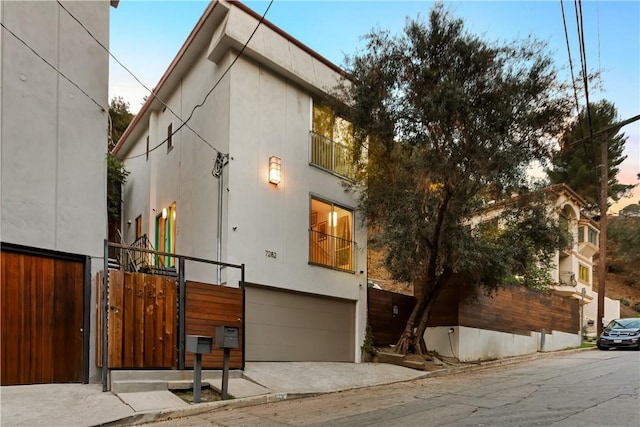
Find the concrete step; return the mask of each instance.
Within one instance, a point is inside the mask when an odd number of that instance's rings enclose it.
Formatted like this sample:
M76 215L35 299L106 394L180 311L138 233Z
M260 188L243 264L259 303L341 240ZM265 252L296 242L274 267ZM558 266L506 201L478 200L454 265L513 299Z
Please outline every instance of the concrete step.
M379 363L387 363L410 368L420 370L425 370L425 360L411 360L400 354L383 352L378 352L377 356Z
M142 380L127 380L113 381L112 379L111 387L111 391L116 394L125 393L130 393L152 391L164 391L168 390L168 384L166 381Z
M193 370L111 370L111 382L122 381L133 381L137 380L146 381L193 381ZM202 370L201 378L222 379L222 370ZM229 378L243 378L243 370L229 370Z

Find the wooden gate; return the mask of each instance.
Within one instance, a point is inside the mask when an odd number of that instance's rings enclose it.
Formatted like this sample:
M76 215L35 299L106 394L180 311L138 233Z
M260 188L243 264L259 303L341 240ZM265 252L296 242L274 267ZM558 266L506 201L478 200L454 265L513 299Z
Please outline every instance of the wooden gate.
M415 298L412 296L371 288L367 288L368 323L371 328L373 337L374 345L391 345L397 343L404 329L414 307L416 302Z
M69 382L81 382L83 377L83 305L84 263L35 255L2 251L0 268L1 272L1 359L2 385Z
M138 273L130 273L122 271L109 270L108 361L108 368L177 368L177 282L174 278ZM96 362L98 366L102 366L102 336L103 318L102 313L103 277L101 271L98 275L97 340Z

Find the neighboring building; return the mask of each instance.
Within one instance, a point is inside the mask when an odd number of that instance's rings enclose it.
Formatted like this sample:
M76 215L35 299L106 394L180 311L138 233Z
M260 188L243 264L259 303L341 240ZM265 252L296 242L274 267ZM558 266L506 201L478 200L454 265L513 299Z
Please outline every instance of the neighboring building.
M495 300L484 298L478 303L458 299L453 293L444 291L434 306L451 305L457 308L436 308L425 335L427 347L445 355L451 355L452 351L458 359L466 361L497 358L529 353L541 350L554 350L580 345L580 315L585 326L592 325L597 313L597 294L592 287L593 256L597 254L599 229L596 223L581 214L581 208L587 204L580 196L563 183L544 189L551 215L566 227L572 238L572 246L555 253L555 268L551 271L553 296L525 295L522 290L500 290ZM494 204L470 223L475 224L495 218L500 212L504 202ZM611 319L619 317L619 302L605 297L605 324ZM487 310L493 313L487 316L483 312ZM584 303L582 314L578 307ZM569 300L563 302L557 295ZM449 332L453 326L455 332Z
M349 122L333 113L325 101L341 77L342 70L287 34L259 16L239 2L212 1L156 87L157 98L150 96L113 151L130 173L123 194L123 234L127 244L146 235L156 250L213 260L246 265L245 355L247 361L358 361L366 324L366 231L355 212L357 198L340 185L349 178L348 147L353 130ZM240 277L235 272L188 264L185 269L188 279L237 287ZM156 260L161 266L173 268L174 259ZM257 26L257 31L240 56L239 53ZM176 115L189 121L186 126Z
M59 382L85 382L98 376L93 348L95 330L94 283L95 272L102 268L103 244L106 234L106 164L108 117L108 55L68 12L76 18L104 45L109 46L109 1L62 1L65 10L56 2L2 1L0 5L0 63L1 87L0 114L2 150L1 155L1 208L2 276L1 280L2 320L2 385Z

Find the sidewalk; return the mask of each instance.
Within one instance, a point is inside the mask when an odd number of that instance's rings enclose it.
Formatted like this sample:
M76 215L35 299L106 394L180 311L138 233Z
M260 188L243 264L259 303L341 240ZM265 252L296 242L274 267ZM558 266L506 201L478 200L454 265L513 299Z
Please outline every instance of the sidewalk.
M100 426L136 424L206 412L215 409L251 406L275 401L344 390L413 380L421 378L454 374L458 372L514 363L584 350L578 349L528 355L472 364L463 364L427 372L384 363L285 362L247 362L243 373L235 372L229 382L229 392L235 399L208 403L188 404L167 390L141 391L130 391L118 393L102 392L101 384L54 384L0 387L0 426ZM203 372L203 382L208 381L213 386L220 383L220 379L207 379Z

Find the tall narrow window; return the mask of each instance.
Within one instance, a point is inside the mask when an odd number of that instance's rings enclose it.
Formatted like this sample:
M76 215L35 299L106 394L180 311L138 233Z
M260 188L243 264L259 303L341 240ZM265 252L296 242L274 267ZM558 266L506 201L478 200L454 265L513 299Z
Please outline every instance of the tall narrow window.
M168 208L163 208L160 215L156 216L156 250L169 253L175 253L177 232L176 225L176 204L172 203ZM174 264L174 258L166 256L158 256L156 259L156 265L160 267L172 267Z
M171 122L168 126L167 131L167 153L171 151L173 148L172 138L173 134L172 128L172 124Z
M140 238L142 235L142 216L140 215L135 219L136 235L135 233L136 240Z
M352 240L353 220L353 211L332 203L313 198L311 202L310 223L310 263L326 266L349 271L354 271L354 253L355 245Z
M589 283L589 269L586 267L582 265L579 265L579 280L585 283Z

